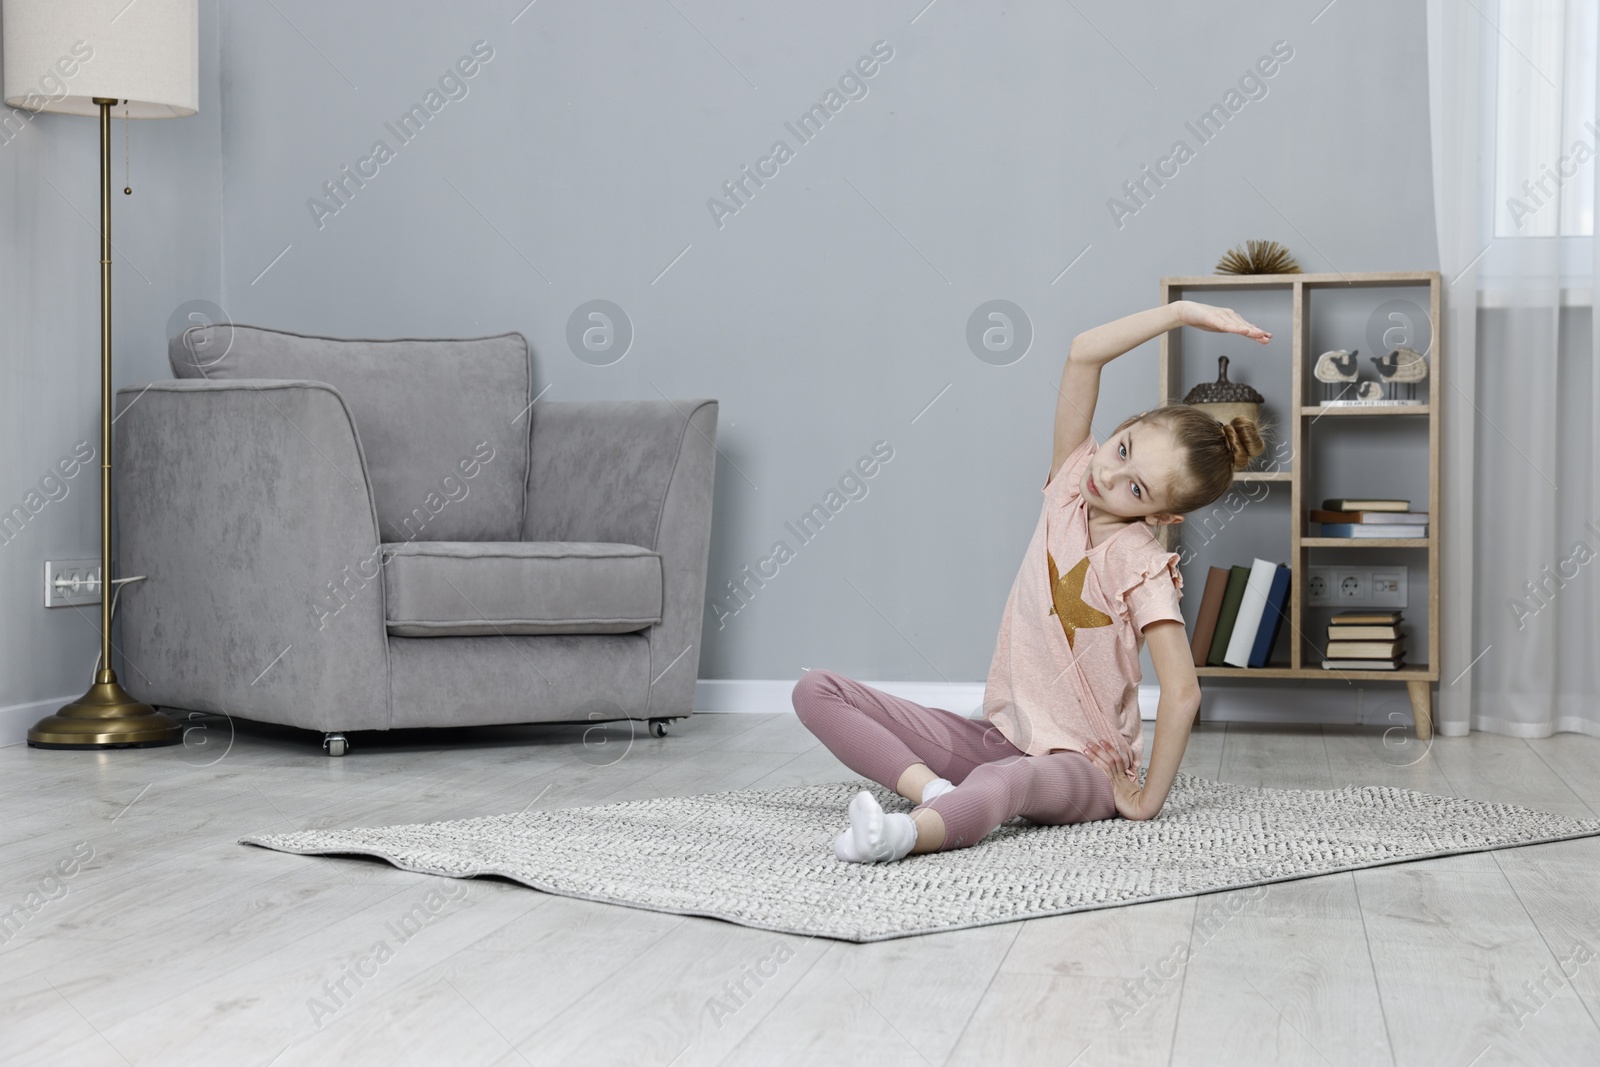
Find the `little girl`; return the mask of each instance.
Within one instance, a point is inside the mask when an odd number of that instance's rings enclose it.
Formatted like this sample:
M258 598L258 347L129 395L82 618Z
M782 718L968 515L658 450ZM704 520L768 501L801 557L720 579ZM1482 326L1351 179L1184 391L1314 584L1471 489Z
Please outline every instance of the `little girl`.
M1129 417L1100 445L1090 435L1102 368L1108 361L1181 324L1270 343L1271 335L1230 310L1182 299L1116 320L1075 336L1068 353L1055 413L1053 454L1041 513L1004 608L979 720L919 705L825 669L809 669L791 696L799 719L849 768L917 803L911 813L885 813L870 791L861 790L849 805L850 826L833 841L837 858L854 862L892 861L911 853L970 847L1015 815L1045 825L1156 817L1168 796L1201 699L1181 612L1179 556L1163 549L1154 530L1216 501L1232 488L1233 475L1266 447L1254 423L1239 417L1225 425L1198 408L1175 402ZM1147 640L1160 684L1154 747L1143 788L1137 785L1144 744L1138 702L1139 650Z

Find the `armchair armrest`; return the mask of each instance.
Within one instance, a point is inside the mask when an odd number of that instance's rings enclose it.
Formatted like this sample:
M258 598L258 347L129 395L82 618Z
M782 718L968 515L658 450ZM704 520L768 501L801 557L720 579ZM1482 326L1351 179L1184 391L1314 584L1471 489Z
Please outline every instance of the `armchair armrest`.
M114 471L121 574L149 576L126 589L119 602L126 685L148 702L318 730L388 729L391 721L384 593L376 513L361 445L346 402L331 385L315 381L182 379L118 390Z
M698 669L711 524L718 400L701 398L668 400L545 402L533 406L529 488L523 539L529 541L593 541L635 544L658 552L663 560L663 622L648 630L651 652L649 717L685 715L691 712Z

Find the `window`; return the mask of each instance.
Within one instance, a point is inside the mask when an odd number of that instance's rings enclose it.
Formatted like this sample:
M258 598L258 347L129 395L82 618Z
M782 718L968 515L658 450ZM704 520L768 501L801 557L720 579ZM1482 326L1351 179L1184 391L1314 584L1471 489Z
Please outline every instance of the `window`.
M1484 187L1491 195L1484 207L1484 231L1492 236L1482 271L1486 281L1548 277L1559 262L1560 284L1589 286L1591 282L1596 168L1600 168L1600 128L1596 122L1597 0L1498 0L1498 4L1479 2L1485 21L1480 38L1485 101L1480 113Z

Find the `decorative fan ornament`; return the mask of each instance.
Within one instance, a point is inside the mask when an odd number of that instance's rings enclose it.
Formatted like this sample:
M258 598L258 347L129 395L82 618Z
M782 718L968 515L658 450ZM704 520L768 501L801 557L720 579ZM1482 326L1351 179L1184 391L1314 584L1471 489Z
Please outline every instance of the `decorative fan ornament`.
M1236 248L1228 251L1222 258L1215 269L1215 273L1249 275L1301 273L1301 269L1287 250L1277 242L1268 240L1246 240L1244 249Z

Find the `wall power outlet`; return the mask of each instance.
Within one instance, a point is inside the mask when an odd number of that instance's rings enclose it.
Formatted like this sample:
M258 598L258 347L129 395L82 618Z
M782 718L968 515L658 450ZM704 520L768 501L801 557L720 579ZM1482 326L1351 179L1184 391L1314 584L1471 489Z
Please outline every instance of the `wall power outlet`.
M1369 607L1405 607L1407 603L1407 567L1361 568L1314 566L1307 569L1307 604L1311 606Z
M101 559L97 558L90 559L45 561L44 573L44 606L48 608L96 604L100 603L100 581Z

